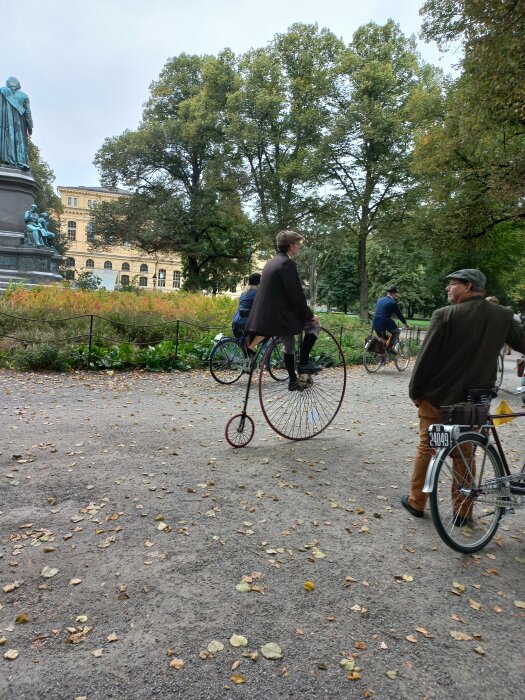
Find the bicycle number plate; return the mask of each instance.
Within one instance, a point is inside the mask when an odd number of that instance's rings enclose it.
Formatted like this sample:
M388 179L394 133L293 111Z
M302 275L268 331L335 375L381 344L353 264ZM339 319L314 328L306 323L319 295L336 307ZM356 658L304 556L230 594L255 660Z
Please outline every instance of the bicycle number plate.
M429 443L431 448L439 449L445 447L450 447L451 443L451 439L450 434L447 430L445 426L437 424L436 425L432 425L429 431Z

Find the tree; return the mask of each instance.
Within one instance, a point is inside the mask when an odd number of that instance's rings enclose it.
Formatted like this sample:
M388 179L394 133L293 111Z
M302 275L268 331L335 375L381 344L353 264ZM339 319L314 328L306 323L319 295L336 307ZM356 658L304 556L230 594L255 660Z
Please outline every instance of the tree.
M317 25L294 24L285 34L277 35L268 47L249 51L239 60L239 78L236 89L227 99L228 134L234 145L244 179L247 203L266 238L266 246L271 246L276 232L281 229L294 228L313 230L312 218L321 217L323 208L319 192L323 169L319 151L323 133L328 128L335 91L335 66L344 45L327 29L318 30Z
M357 251L355 246L346 245L334 255L330 256L320 275L318 287L318 295L319 301L325 304L328 308L335 307L347 313L350 305L357 301L359 293L357 263Z
M228 286L248 271L251 257L256 247L254 229L242 208L229 145L224 133L224 112L227 96L233 88L235 76L234 56L228 50L216 57L180 55L167 62L157 81L150 86L151 97L146 105L140 128L106 140L95 158L104 185L115 188L120 182L132 192L131 196L119 198L116 203L103 203L93 211L93 229L98 247L126 241L147 252L178 252L182 257L186 289L216 288Z
M325 139L325 157L328 165L327 178L338 190L358 237L359 305L360 317L366 321L368 309L368 280L366 250L368 237L374 230L402 224L407 209L408 195L416 189L416 183L410 170L411 158L415 135L424 123L433 119L440 100L440 77L434 68L421 65L416 54L414 40L406 38L394 22L390 19L384 26L370 23L357 30L340 63L339 102L333 128Z
M28 148L30 171L38 186L37 192L35 196L35 201L39 212L47 211L49 215L50 229L55 233L54 246L60 254L64 255L67 250L67 241L64 237L60 235L60 216L63 210L61 202L54 189L53 184L55 176L48 164L42 159L38 147L31 141L29 141Z
M83 290L92 291L97 290L102 282L102 278L89 271L86 271L79 273L75 283L76 288Z

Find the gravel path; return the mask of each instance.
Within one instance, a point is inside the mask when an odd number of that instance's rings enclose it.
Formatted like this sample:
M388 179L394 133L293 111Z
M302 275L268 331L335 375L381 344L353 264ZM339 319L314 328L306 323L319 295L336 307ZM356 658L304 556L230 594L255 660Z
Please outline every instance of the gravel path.
M277 437L265 424L254 393L249 409L257 425L253 442L245 449L232 450L222 438L227 419L241 408L244 383L219 387L206 372L167 375L133 374L26 375L0 371L0 639L0 655L16 649L17 659L0 658L0 700L138 699L295 698L318 700L328 698L506 698L523 694L523 610L514 603L525 599L525 510L504 521L494 542L477 556L460 556L441 543L429 517L415 521L400 506L400 496L407 491L417 436L416 412L406 397L410 370L399 374L393 366L379 375L366 375L361 368L351 368L344 406L329 430L313 440L297 444ZM522 451L523 422L515 421L501 429L516 464ZM282 659L265 659L259 648L271 641L280 646ZM513 390L517 384L510 360L503 387ZM245 636L248 646L234 648L229 641L233 634ZM521 399L510 392L503 397L517 410ZM244 575L255 590L236 590ZM211 653L206 649L215 640L225 648Z

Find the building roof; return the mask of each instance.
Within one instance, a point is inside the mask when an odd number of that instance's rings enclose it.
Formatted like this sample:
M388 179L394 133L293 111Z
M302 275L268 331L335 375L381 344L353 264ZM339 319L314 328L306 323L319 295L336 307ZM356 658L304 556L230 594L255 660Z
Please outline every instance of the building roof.
M103 193L112 194L127 195L131 195L133 193L125 189L114 188L94 187L82 186L59 186L56 188L60 191L61 190L79 190L91 192Z

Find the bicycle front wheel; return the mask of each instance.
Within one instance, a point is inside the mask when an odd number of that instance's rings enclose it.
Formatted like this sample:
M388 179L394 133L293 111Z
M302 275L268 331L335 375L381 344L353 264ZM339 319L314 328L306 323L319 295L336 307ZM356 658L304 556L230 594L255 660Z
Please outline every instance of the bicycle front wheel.
M282 341L277 340L275 341L270 341L272 344L270 351L266 359L266 367L271 377L277 381L284 381L288 380L289 376L284 362Z
M492 539L496 532L510 494L508 487L502 479L505 473L499 456L493 445L489 444L484 436L476 433L469 433L459 436L454 446L441 450L437 457L438 461L433 489L430 495L430 503L432 518L438 533L444 542L454 550L464 553L473 553L483 548Z
M246 359L243 350L238 341L232 338L224 338L215 345L210 354L209 363L210 371L213 377L218 383L225 384L232 384L238 380L242 375Z
M270 380L264 370L270 357L279 341L272 341L267 350L262 363L259 379L259 396L261 408L267 422L273 430L281 436L293 440L306 440L319 434L327 428L338 413L344 396L346 385L346 364L342 350L336 338L326 329L321 328L319 336L309 356L316 365L323 367L322 371L301 381L301 391L290 391L288 382Z
M407 369L410 361L410 355L409 348L408 344L403 341L400 341L397 346L397 352L398 354L394 356L394 361L396 366L399 371L403 371Z

